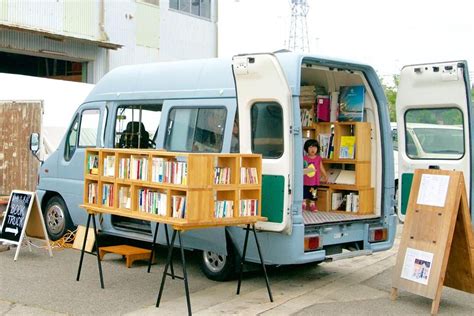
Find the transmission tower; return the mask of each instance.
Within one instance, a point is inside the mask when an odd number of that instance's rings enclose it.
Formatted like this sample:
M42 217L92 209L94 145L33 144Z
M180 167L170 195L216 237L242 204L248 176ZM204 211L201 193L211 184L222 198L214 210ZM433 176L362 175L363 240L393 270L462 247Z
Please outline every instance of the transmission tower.
M288 49L292 51L303 52L309 52L309 44L306 18L309 11L309 6L306 0L290 0L291 12L291 18L289 38L288 45Z

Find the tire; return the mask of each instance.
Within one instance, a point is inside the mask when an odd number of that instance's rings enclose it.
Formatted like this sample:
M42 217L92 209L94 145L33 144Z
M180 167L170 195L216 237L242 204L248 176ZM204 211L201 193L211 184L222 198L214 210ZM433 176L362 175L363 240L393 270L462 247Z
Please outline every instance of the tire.
M59 196L54 196L47 202L46 207L44 213L44 219L49 238L54 241L60 239L68 230L72 230L73 228L72 220L71 220L68 209L63 199Z
M233 245L229 247L228 255L222 255L209 251L202 251L200 262L200 266L202 271L206 276L208 278L215 281L225 281L230 280L234 277L236 272L236 268L238 260L234 250Z

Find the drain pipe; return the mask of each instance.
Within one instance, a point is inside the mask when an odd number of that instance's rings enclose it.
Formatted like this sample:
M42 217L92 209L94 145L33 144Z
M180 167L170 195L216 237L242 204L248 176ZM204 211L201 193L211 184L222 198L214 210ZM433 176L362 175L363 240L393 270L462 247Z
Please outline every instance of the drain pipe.
M109 41L109 38L105 29L105 0L100 0L99 5L99 26L100 40L103 41ZM105 71L103 75L104 75L108 72L110 67L109 62L109 49L105 48Z

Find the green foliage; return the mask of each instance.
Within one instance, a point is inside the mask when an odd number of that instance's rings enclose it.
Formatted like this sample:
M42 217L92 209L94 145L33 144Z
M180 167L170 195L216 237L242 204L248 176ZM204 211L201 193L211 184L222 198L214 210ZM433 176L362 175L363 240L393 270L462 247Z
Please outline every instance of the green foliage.
M452 108L450 109L413 109L406 112L405 122L410 123L423 123L430 124L453 125L462 125L462 112L458 109Z
M399 75L393 75L393 86L388 86L384 84L383 85L384 92L388 102L390 121L392 122L396 122L396 100L399 81Z

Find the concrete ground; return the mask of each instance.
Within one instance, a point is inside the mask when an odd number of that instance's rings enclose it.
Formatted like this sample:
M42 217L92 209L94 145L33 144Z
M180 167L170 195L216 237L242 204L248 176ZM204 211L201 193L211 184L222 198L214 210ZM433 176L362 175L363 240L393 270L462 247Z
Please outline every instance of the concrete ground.
M430 314L431 300L401 290L398 300L392 302L389 298L393 268L398 248L398 239L396 246L389 251L368 256L315 265L289 266L268 269L274 300L273 304L269 301L263 277L258 271L246 273L243 281L240 295L235 295L237 281L217 282L208 280L199 270L197 255L190 252L186 254L193 314L202 315L234 314L241 315L296 315L385 314ZM155 305L161 279L165 252L162 248L158 254L158 264L154 265L150 274L146 272L147 263L137 262L128 270L120 257L112 254L106 256L102 265L104 273L105 289L100 288L96 257L86 254L80 282L75 281L80 252L72 249L55 250L51 259L44 249L34 248L31 253L24 247L17 261L13 261L14 249L0 253L0 315L161 315L179 315L187 313L183 281L167 279L161 306L157 309ZM474 315L474 295L444 287L438 314ZM180 265L175 263L175 271L180 272Z

